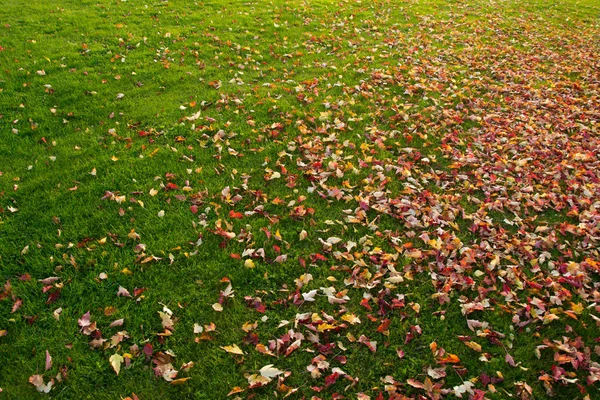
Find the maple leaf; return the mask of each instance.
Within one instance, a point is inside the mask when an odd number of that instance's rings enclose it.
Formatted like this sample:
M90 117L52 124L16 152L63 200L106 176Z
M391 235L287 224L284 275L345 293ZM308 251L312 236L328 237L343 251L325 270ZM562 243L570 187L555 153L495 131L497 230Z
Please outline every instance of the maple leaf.
M284 373L284 371L278 369L273 366L273 364L270 364L263 367L259 370L260 375L266 378L271 379L275 377Z
M29 383L30 383L35 387L38 392L47 393L49 393L54 383L54 379L52 379L46 384L45 385L43 376L39 375L33 375L29 377Z
M437 368L432 368L430 366L427 370L427 374L432 378L437 380L442 378L446 376L446 374L445 367Z
M269 383L273 379L265 377L259 374L252 374L247 377L249 388L254 388L263 386Z
M514 360L512 356L508 353L506 353L505 360L510 366L515 367L516 367L515 361Z
M129 291L121 286L119 286L117 294L117 296L130 297L130 298L132 297Z
M229 217L235 219L241 219L245 216L243 214L239 212L234 212L236 211L232 210L229 213Z
M473 341L467 341L462 343L464 343L464 344L477 352L481 352L482 350L482 346L477 343Z
M472 389L474 386L473 382L467 381L460 385L453 387L454 395L459 398L462 398L462 395L466 393L472 394L474 393Z
M252 322L247 322L242 325L242 330L246 332L249 332L258 328L258 322L250 323Z
M304 300L310 302L315 301L315 297L318 292L319 291L315 289L305 293L302 293L302 296Z
M410 378L405 382L411 386L420 389L424 389L425 387L425 385L421 382L411 378Z
M235 344L233 344L229 346L220 346L220 348L221 348L227 352L233 354L242 355L246 354Z
M117 353L116 353L111 356L110 355L109 361L112 367L116 374L117 375L119 375L121 367L122 362L123 364L124 359L122 356Z
M345 314L340 318L343 320L353 325L358 324L362 323L361 322L360 318L358 317L354 314Z
M377 343L378 342L369 340L366 336L362 335L361 335L358 340L358 342L364 344L371 352L375 353L377 349Z
M174 326L174 321L172 318L172 316L165 312L158 311L158 313L161 319L161 325L162 325L164 329L172 330Z
M93 332L96 330L94 322L91 322L91 318L90 311L87 311L82 317L78 319L78 325L81 327L82 333L89 336Z

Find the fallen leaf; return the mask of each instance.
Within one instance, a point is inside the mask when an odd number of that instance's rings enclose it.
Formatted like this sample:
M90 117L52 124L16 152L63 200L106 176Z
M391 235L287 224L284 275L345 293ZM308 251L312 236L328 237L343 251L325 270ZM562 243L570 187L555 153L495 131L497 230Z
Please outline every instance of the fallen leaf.
M261 368L259 372L261 376L265 377L270 379L275 377L284 373L285 372L274 367L272 363Z
M235 344L228 346L220 346L220 348L221 348L229 353L240 355L244 355L245 353Z
M54 383L54 381L52 378L46 385L44 382L44 378L40 375L33 375L29 377L29 383L30 383L35 386L36 390L39 392L45 393L49 393Z
M115 371L116 375L119 375L121 367L122 362L123 364L124 359L122 356L117 353L114 353L109 359L109 361L114 371Z
M115 327L122 326L124 322L124 319L122 318L114 321L108 326L111 327Z
M52 358L49 352L46 349L45 366L45 370L48 371L52 366Z

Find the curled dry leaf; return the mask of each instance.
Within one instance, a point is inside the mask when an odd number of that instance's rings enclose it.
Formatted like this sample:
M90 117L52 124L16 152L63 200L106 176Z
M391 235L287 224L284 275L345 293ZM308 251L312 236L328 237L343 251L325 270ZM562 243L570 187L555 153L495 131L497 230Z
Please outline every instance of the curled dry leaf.
M47 371L51 369L52 365L52 358L48 350L46 350L45 365L45 370Z
M32 375L29 379L29 383L30 383L35 387L38 392L47 393L49 393L54 383L54 379L51 379L48 383L44 383L44 379L42 375Z

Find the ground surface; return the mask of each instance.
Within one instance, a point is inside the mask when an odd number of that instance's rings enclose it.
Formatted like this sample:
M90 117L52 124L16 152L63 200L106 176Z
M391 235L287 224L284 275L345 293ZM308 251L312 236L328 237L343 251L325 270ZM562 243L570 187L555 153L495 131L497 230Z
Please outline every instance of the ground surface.
M595 1L306 1L302 2L174 1L2 1L0 11L0 378L1 398L50 398L224 398L232 391L231 398L437 398L599 398L600 234L600 5Z

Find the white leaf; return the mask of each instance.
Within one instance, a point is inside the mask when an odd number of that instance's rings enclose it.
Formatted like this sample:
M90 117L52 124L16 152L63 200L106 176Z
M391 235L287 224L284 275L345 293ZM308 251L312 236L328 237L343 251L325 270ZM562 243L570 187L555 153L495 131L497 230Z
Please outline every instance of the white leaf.
M123 286L119 286L117 294L117 296L128 297L132 297L130 293L127 289L122 287Z
M338 237L330 237L327 239L327 243L332 244L336 244L342 241L342 239Z
M302 297L303 297L305 301L309 301L310 302L315 301L315 297L318 291L318 290L314 289L316 290L312 290L306 293L302 293Z
M272 364L262 367L259 372L262 376L270 379L284 373L284 371L274 368Z

